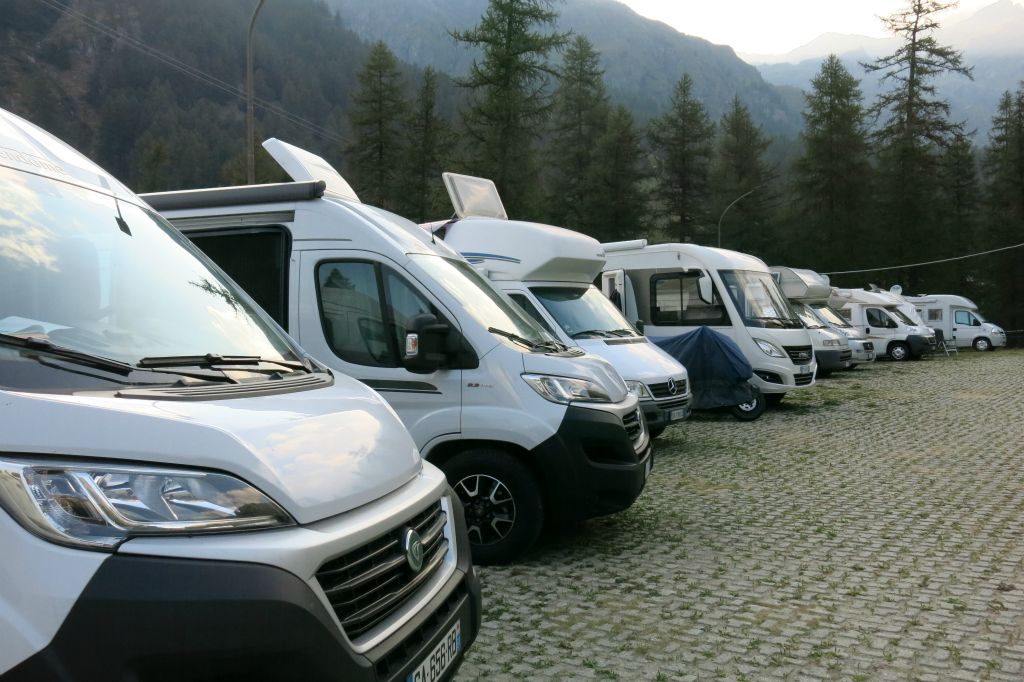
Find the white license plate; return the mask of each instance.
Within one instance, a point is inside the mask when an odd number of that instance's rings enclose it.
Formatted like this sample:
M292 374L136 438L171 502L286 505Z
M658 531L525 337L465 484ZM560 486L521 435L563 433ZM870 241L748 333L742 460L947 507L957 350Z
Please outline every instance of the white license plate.
M810 366L808 365L803 365L799 367L799 373L804 374L809 373L810 371Z
M668 421L675 421L683 419L686 415L686 411L685 408L680 408L669 411L668 416Z
M407 675L407 682L433 682L441 678L458 656L461 649L461 622L456 622L419 666Z

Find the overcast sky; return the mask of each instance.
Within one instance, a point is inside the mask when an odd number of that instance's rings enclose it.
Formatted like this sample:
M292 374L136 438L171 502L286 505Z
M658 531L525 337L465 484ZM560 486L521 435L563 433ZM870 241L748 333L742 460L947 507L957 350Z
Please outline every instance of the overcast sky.
M684 33L704 38L714 43L730 45L738 52L753 54L783 54L806 43L826 31L882 37L886 34L877 16L887 15L907 5L906 0L620 0L642 15L663 21ZM950 10L946 16L952 18L957 14L970 13L996 0L961 0L959 8Z

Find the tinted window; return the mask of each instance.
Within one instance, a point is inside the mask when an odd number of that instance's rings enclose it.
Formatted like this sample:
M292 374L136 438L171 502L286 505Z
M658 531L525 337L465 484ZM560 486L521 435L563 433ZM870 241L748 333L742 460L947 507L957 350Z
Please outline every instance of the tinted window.
M970 313L966 311L959 310L955 312L955 321L957 324L971 326L972 324Z
M680 326L729 325L729 318L717 291L713 288L713 302L709 304L700 298L697 283L699 273L673 273L651 276L651 322L656 325Z
M885 328L893 325L890 320L882 310L874 308L868 308L866 311L866 317L868 325L872 327L876 327Z
M215 262L260 305L278 324L287 329L287 267L289 255L289 247L287 233L283 228L267 227L234 232L194 233L186 235Z
M928 309L928 321L941 321L943 318L943 313L942 309Z

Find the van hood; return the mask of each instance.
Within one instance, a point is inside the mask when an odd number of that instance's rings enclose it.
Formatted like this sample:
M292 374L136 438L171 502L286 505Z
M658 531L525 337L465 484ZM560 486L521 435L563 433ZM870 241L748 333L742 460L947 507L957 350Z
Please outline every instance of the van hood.
M580 378L596 382L606 390L613 403L619 403L626 398L628 391L622 377L608 361L595 355L587 354L572 356L536 353L522 353L524 371L528 373Z
M663 382L670 378L686 378L686 370L683 365L644 337L628 339L579 339L575 342L589 354L598 356L608 361L626 381L640 381L646 384Z
M52 395L0 391L0 423L4 424L3 445L8 452L146 463L224 471L250 483L276 501L302 525L339 514L376 500L414 478L423 465L414 443L393 410L376 393L348 377L337 376L335 386L280 395L201 402L139 400L104 396Z

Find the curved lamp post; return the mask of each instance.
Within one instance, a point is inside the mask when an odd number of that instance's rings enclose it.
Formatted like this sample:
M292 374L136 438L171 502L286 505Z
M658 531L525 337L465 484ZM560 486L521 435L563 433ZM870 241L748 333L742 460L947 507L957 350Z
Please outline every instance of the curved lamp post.
M258 0L248 25L246 60L247 71L246 78L247 111L246 116L246 123L247 141L246 145L247 161L247 176L248 184L255 184L255 139L254 110L253 75L253 30L256 19L263 5L266 0Z
M728 210L744 198L748 196L765 184L761 183L736 198L729 204L725 208L722 212L718 221L717 230L717 246L721 249L721 230L722 222Z

